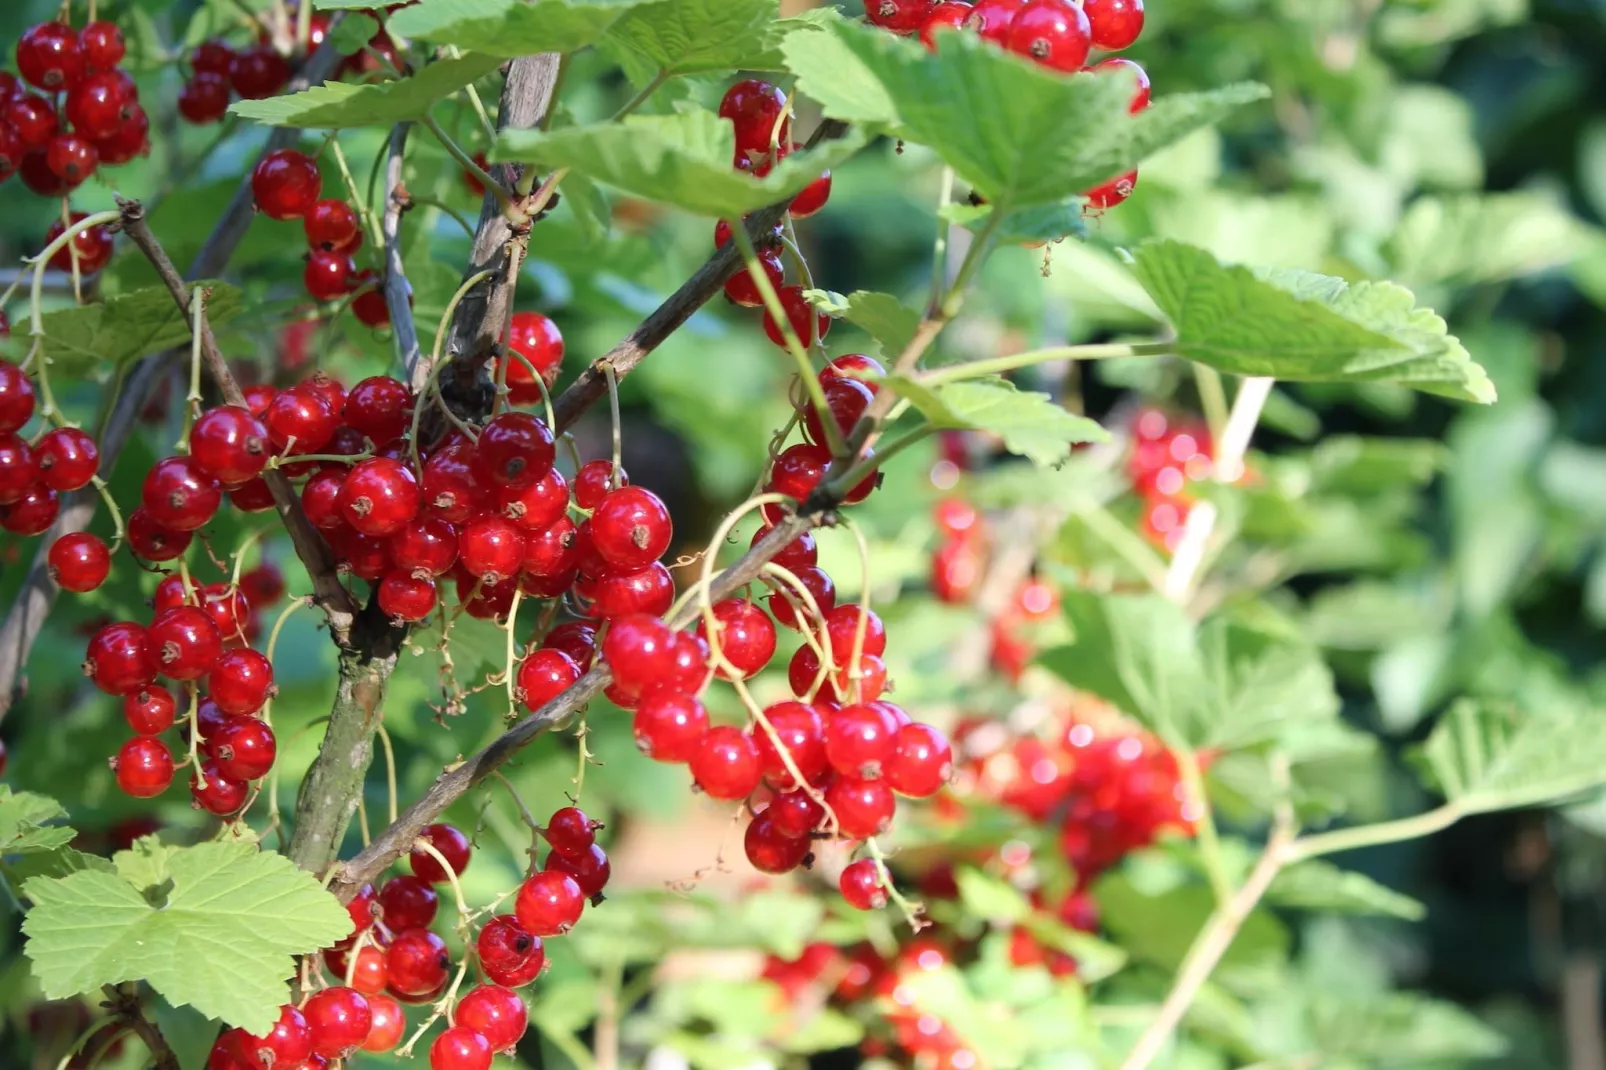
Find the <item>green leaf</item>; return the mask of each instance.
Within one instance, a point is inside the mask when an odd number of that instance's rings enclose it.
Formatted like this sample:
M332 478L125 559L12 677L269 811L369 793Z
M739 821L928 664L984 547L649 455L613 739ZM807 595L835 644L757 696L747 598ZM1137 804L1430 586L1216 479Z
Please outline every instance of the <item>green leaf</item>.
M1033 913L1033 908L1025 896L1007 882L967 866L957 871L955 875L961 903L968 914L987 921L1018 922Z
M380 29L379 22L367 14L354 13L346 16L335 29L332 35L333 47L343 55L353 55L362 51Z
M102 985L143 979L175 1006L192 1006L209 1017L258 1033L268 1030L290 993L286 981L294 971L293 955L311 953L348 935L352 925L345 909L314 877L283 858L244 844L213 842L172 851L166 860L170 878L143 891L118 873L88 870L57 879L36 877L24 884L24 893L37 904L23 922L27 953L42 988L51 999L92 992ZM136 866L147 876L153 875L148 866Z
M67 812L54 798L29 792L13 792L8 786L0 785L0 856L20 855L52 851L69 843L76 834L75 830L63 824L51 824L67 817Z
M1075 634L1074 643L1048 651L1038 660L1075 686L1102 696L1141 721L1169 741L1195 747L1242 748L1280 736L1288 725L1327 721L1337 715L1338 703L1330 673L1313 647L1218 618L1197 627L1175 603L1157 595L1103 595L1070 590L1062 596L1063 611Z
M953 202L942 207L938 213L941 218L976 232L989 231L991 240L1001 245L1054 241L1069 236L1083 236L1087 233L1085 205L1079 197L1066 201L1006 212L996 223L991 221L997 210L987 205L975 205Z
M908 345L920 323L920 314L888 294L868 291L856 291L847 297L845 308L840 313L841 317L862 329L878 343L883 353L889 360L897 357Z
M1160 100L1136 116L1128 112L1134 84L1125 72L1059 76L967 34L940 34L936 55L914 43L867 27L844 23L819 31L792 33L782 46L790 69L799 76L799 89L821 103L827 115L844 120L894 125L905 138L930 146L988 201L1011 209L1060 202L1134 168L1148 155L1268 94L1263 86L1242 84L1203 94L1181 94Z
M670 204L707 217L731 218L794 196L824 171L836 166L862 148L868 137L863 131L850 131L845 137L825 143L807 154L795 154L780 163L762 181L733 169L734 131L730 123L705 110L672 115L632 116L618 122L546 132L534 130L505 131L498 140L492 160L532 162L551 168L565 167L639 197Z
M1563 266L1601 244L1601 233L1583 223L1556 199L1533 191L1447 198L1425 197L1414 201L1391 233L1385 252L1392 266L1392 275L1414 285L1440 283L1461 286L1500 281Z
M587 46L599 39L633 7L631 0L540 0L530 3L519 0L434 0L398 10L389 18L388 27L392 34L456 46L465 51L506 58L545 52L571 52Z
M475 54L431 63L414 76L375 84L360 85L333 81L295 93L259 100L241 100L230 106L233 113L266 125L332 129L397 123L420 118L435 104L496 69L502 61L500 57Z
M1282 870L1267 891L1266 902L1279 906L1327 913L1374 914L1415 921L1426 916L1426 907L1420 901L1392 890L1361 873L1343 870L1320 859L1311 859Z
M1606 714L1583 705L1554 699L1518 706L1463 700L1451 707L1413 757L1429 786L1443 795L1462 815L1546 804L1606 783Z
M158 351L190 342L189 315L178 307L165 287L149 287L114 296L101 303L51 311L41 317L45 351L56 375L79 376L107 367L119 365ZM214 329L227 322L242 310L241 292L234 287L219 281L201 284L211 292L206 302L207 317ZM28 332L19 324L10 341L11 347L28 344Z
M1433 311L1415 307L1412 293L1389 282L1346 283L1343 279L1292 270L1255 270L1224 264L1204 250L1173 241L1153 241L1141 246L1134 255L1134 273L1177 332L1173 345L1180 356L1236 374L1277 377L1285 380L1386 381L1457 399L1491 404L1496 392L1487 375Z
M1072 445L1108 441L1108 434L1096 421L1068 412L1045 393L1022 391L1000 376L948 383L929 389L913 377L893 375L884 380L939 428L979 430L1001 436L1006 448L1041 465L1055 465L1067 459Z
M1094 886L1094 896L1099 905L1101 921L1121 946L1137 959L1169 969L1175 969L1214 910L1214 897L1209 888L1199 884L1185 884L1150 893L1137 887L1125 873L1112 873L1100 879ZM1250 915L1220 962L1225 966L1240 966L1283 957L1288 946L1288 933L1269 912L1257 911Z
M735 69L756 69L770 48L772 29L779 16L779 0L663 0L635 7L614 25L606 38L609 45L632 56L642 68L651 68L666 76Z

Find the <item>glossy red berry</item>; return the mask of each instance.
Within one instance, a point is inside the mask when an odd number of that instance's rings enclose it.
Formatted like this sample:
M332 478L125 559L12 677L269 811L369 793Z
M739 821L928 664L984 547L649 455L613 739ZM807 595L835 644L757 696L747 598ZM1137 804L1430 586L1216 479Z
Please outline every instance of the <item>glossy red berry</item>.
M100 271L109 262L113 252L112 238L103 225L78 230L69 241L50 258L49 265L64 272L72 272L75 257L79 273L86 275ZM46 232L46 243L53 242L65 232L66 226L57 218ZM71 215L74 224L86 218L85 213L76 212Z
M794 334L804 347L808 347L818 341L823 341L831 328L831 318L823 312L816 312L805 296L802 286L791 285L781 287L776 293ZM776 345L784 348L787 343L781 329L766 308L763 318L763 326L766 336Z
M591 819L578 807L568 806L555 811L548 820L543 834L554 851L560 854L582 857L587 856L595 842L595 833L602 826Z
M1039 65L1062 72L1079 71L1086 60L1092 43L1088 17L1080 6L1070 0L1030 0L1016 13L1004 42L1009 51L1030 58Z
M190 63L192 70L198 73L212 73L226 76L229 72L235 52L227 43L217 40L209 40L201 43L194 48L190 56Z
M487 1038L466 1026L459 1025L451 1027L436 1037L431 1046L429 1054L430 1070L489 1070L492 1062L494 1050Z
M816 566L806 566L791 570L799 582L813 599L815 607L822 613L828 615L835 605L836 593L834 582L828 573ZM768 598L768 604L776 622L789 628L800 629L800 609L808 614L808 607L791 585L787 584Z
M128 695L138 692L154 681L156 674L156 663L152 655L150 638L145 628L129 621L102 626L90 639L83 668L85 674L104 692L114 695Z
M79 39L69 26L59 22L43 22L28 28L17 41L16 54L18 73L30 84L49 91L69 89L83 77L84 60Z
M874 395L867 385L854 379L836 376L822 381L822 389L831 417L844 437L850 432L873 400ZM827 444L822 418L816 407L810 403L804 411L804 429L809 441L822 446Z
M422 572L430 576L439 576L447 572L456 562L458 553L458 539L456 530L448 523L437 518L425 516L416 518L390 538L390 551L397 568L416 573Z
M427 927L433 922L439 907L439 896L430 883L411 875L399 875L389 879L378 891L377 898L380 919L393 931Z
M15 535L26 537L42 534L53 524L59 513L60 505L57 492L39 483L35 483L24 491L22 495L14 501L0 507L0 528Z
M116 23L104 20L98 20L86 24L78 33L79 45L83 60L87 66L104 70L117 66L126 54L126 44L121 31Z
M732 121L735 129L735 150L738 158L768 152L772 144L790 145L790 120L781 121L787 97L777 86L757 79L746 79L731 86L725 93L718 110L719 117Z
M414 518L420 508L421 492L417 478L409 467L388 457L378 456L360 462L346 476L339 495L338 504L341 515L354 530L375 537L388 537L403 531Z
M469 522L460 532L458 547L459 564L468 574L494 585L518 575L525 556L525 537L520 529L500 516L490 515Z
M146 508L140 507L135 509L127 518L126 526L130 546L137 555L151 562L162 562L175 559L183 554L192 540L192 533L175 531L157 523Z
M59 133L52 137L46 147L46 162L51 172L56 175L67 191L74 189L93 174L99 165L99 154L94 142L87 138L73 133Z
M189 440L191 459L200 470L225 485L239 485L261 474L271 456L267 429L249 410L241 407L226 405L206 411L192 427Z
M880 696L886 685L886 667L881 658L873 655L864 655L860 660L857 675L853 673L851 666L839 666L834 673L827 673L815 696L820 700L828 702L849 702L856 698L862 703L872 703ZM796 652L788 667L788 677L795 694L803 695L813 686L820 667L819 659L811 648L805 645Z
M579 884L584 895L593 899L601 894L611 875L611 864L604 850L594 843L578 854L565 854L554 851L548 856L545 869L567 873Z
M513 914L502 914L494 917L480 930L476 943L476 951L485 977L496 984L517 987L527 984L538 976L545 964L544 948L541 939L524 929Z
M612 461L587 461L574 476L574 503L583 509L595 509L611 491L630 486L630 474L622 468L615 471Z
M859 839L875 836L884 830L891 822L896 806L895 796L884 780L864 780L844 776L836 779L826 788L825 799L827 808L835 815L839 832L845 837Z
M64 589L78 593L83 593L97 589L110 572L110 555L106 546L97 536L83 532L65 534L53 542L47 556L48 569L53 580Z
M845 901L855 909L868 911L885 907L888 898L877 863L872 859L860 859L845 866L839 878L839 889Z
M160 672L174 680L194 680L208 673L220 657L222 650L222 637L215 623L206 611L192 606L179 606L160 611L153 619L148 632L151 649Z
M744 799L757 787L761 774L761 764L758 750L751 736L731 726L714 726L706 732L690 760L690 768L697 785L712 798L727 800Z
M488 1041L495 1052L513 1048L526 1032L528 1021L528 1009L519 994L509 988L493 984L476 987L465 994L453 1012L455 1022L480 1034Z
M315 1053L329 1059L342 1059L360 1047L367 1036L373 1022L367 998L350 987L338 986L321 990L308 998L302 1009L312 1037L312 1046Z
M113 136L122 124L125 105L133 102L127 101L120 77L111 73L100 73L86 77L66 95L64 109L65 116L79 134L94 141Z
M60 184L48 167L42 152L59 130L59 120L55 109L46 98L30 93L20 93L0 104L0 115L15 132L22 148L26 150L37 150L37 156L31 151L25 154L25 160L16 164L16 170L23 171L23 177L36 192L43 192L30 181L28 171L44 168L44 175L35 176L41 178L48 174L50 184ZM35 163L26 166L26 156L34 156Z
M266 1070L292 1067L304 1064L313 1055L311 1030L301 1011L295 1007L287 1005L282 1008L278 1019L268 1033L260 1037L241 1032L236 1046L247 1064Z
M61 492L73 491L87 485L96 473L100 458L98 447L93 437L79 428L61 427L48 432L37 441L33 448L33 461L39 477L51 489Z
M539 709L560 695L580 677L581 669L565 652L551 649L540 649L530 652L519 666L516 681L516 695L523 706L532 712Z
M390 1052L400 1043L407 1024L403 1009L398 1001L387 995L378 994L367 996L371 1018L370 1030L360 1047L362 1051L378 1054ZM306 1070L315 1070L309 1066Z
M263 421L268 431L270 441L277 450L303 454L318 452L332 439L339 425L337 414L321 396L309 390L296 388L278 393L270 403Z
M673 602L675 591L674 582L667 568L660 562L655 562L642 569L631 572L613 573L599 579L593 592L592 613L602 619L615 619L626 614L641 613L653 616L661 616L668 612Z
M14 364L0 358L0 434L13 433L25 425L32 416L35 406L35 395L30 378Z
M471 855L471 846L467 837L455 827L446 824L436 823L425 826L421 831L419 838L428 841L450 866L453 873L460 875L467 869ZM409 863L416 877L431 883L442 883L447 881L448 875L438 859L423 849L415 846L409 856Z
M359 222L355 210L345 201L338 199L323 199L315 202L303 216L303 227L310 248L332 251L348 251L359 237Z
M857 603L847 603L827 611L825 615L828 639L834 662L840 665L849 665L857 643L860 655L882 656L885 652L887 639L885 627L880 617L872 610L866 610ZM862 642L858 639L861 615L864 621L864 632Z
M152 520L169 530L186 532L198 529L213 518L221 502L221 494L217 481L205 472L189 457L169 457L160 461L147 473L142 490L143 505Z
M422 476L422 498L425 508L435 516L452 524L461 524L486 510L488 496L475 469L473 446L467 442L441 448L426 460Z
M832 182L831 173L828 169L795 196L789 208L790 212L794 219L802 219L814 215L824 207L830 196Z
M923 26L933 5L933 0L871 0L865 5L866 21L900 35L908 35L916 32Z
M668 548L672 538L672 525L668 511L663 502L649 490L637 487L624 487L606 494L595 509L590 522L593 545L612 571L631 571L642 568L658 560Z
M799 838L783 835L773 822L767 810L754 817L747 827L744 837L744 848L746 856L755 869L768 874L782 874L797 868L810 856L811 842L807 836Z
M1104 210L1115 207L1129 198L1134 191L1138 177L1138 170L1133 170L1091 189L1085 195L1090 207L1097 210Z
M270 46L260 45L237 53L233 57L229 72L230 83L237 94L245 99L260 99L275 95L289 82L291 70L288 61Z
M555 455L553 434L543 421L529 414L520 412L505 412L491 420L483 427L475 446L475 457L480 469L492 485L509 486L522 486L540 479L551 470Z
M190 123L200 125L218 121L226 114L231 96L231 88L225 75L198 71L180 90L177 102L180 115Z
M173 694L164 687L153 683L136 692L124 696L123 707L124 716L129 726L137 735L150 736L158 735L174 724L176 705Z
M343 416L345 423L365 436L376 445L382 445L401 436L409 429L413 407L413 394L406 385L388 376L375 376L360 381L347 393L344 403Z
M696 754L702 739L708 728L708 715L702 703L691 695L659 690L641 698L634 712L633 727L635 742L642 753L655 760L665 762L687 762Z
M775 627L769 616L754 603L745 599L732 598L723 600L713 605L712 612L716 622L716 637L725 663L716 665L716 671L722 678L729 679L734 674L742 678L750 677L763 669L774 655L777 641ZM697 633L714 644L707 631L707 617L699 618Z
M39 480L37 461L33 451L25 440L14 434L0 434L0 505L9 504L20 500Z
M332 301L351 293L354 288L354 265L348 253L315 248L309 252L303 271L303 284L309 296L318 301Z
M625 697L640 696L674 672L675 637L671 629L656 617L644 614L628 614L614 619L603 639L601 653L613 672L615 684Z
M742 269L731 275L724 285L725 295L732 303L742 307L757 308L765 303L759 286L748 270ZM772 289L778 292L784 284L785 271L780 251L776 249L762 249L757 251L759 264Z
M205 759L197 773L191 773L190 788L193 806L220 817L231 817L244 807L250 796L250 784L244 780L229 777L223 773L216 759Z
M258 209L271 218L282 220L301 218L318 199L321 191L321 176L315 161L294 149L281 149L264 155L254 169L251 180L254 199Z
M580 884L570 874L555 870L544 870L533 875L522 884L516 897L515 912L520 926L532 935L546 937L568 932L578 921L584 908L585 896Z
M964 29L974 32L985 40L993 41L1001 46L1005 45L1015 16L1025 5L1026 0L977 0L963 24Z
M920 28L919 35L921 42L928 50L936 51L936 35L943 30L962 30L971 13L971 4L965 0L944 0L931 8Z
M832 713L827 720L825 734L825 750L831 766L842 776L871 779L881 776L884 763L891 757L898 726L883 708L866 704L850 704Z
M221 773L230 779L249 781L260 779L270 771L276 757L276 740L271 725L254 717L230 717L207 743Z
M763 711L771 731L758 724L752 729L752 736L758 751L763 775L772 786L783 791L794 789L798 784L792 773L793 767L806 783L821 783L829 767L825 747L825 727L820 711L815 707L801 702L789 701L773 704Z
M807 837L820 826L825 814L823 806L806 791L794 790L776 795L764 811L778 834L795 839Z
M563 652L571 658L583 673L591 668L596 652L596 629L584 621L571 621L558 625L551 630L542 641L542 648Z
M1090 25L1092 41L1095 46L1106 51L1120 51L1132 45L1141 34L1144 24L1144 0L1083 0L1082 6Z
M352 959L347 949L329 948L323 952L324 963L331 973L370 999L371 1011L374 996L385 991L388 981L388 970L385 951L389 939L375 934L378 943L364 943Z
M126 163L149 152L149 116L139 104L125 102L122 121L110 136L96 140L95 145L101 166L114 166Z
M385 574L378 588L377 597L380 608L388 618L408 622L423 620L434 610L438 602L438 594L435 582L431 579L418 577L410 570L398 569Z
M509 347L528 361L528 365L516 358L510 358L505 379L510 399L515 405L528 405L540 402L542 395L537 382L537 376L549 386L555 381L564 356L564 340L553 320L537 312L514 313L510 323Z
M1135 90L1129 106L1129 112L1134 115L1146 109L1151 104L1151 81L1146 71L1137 63L1124 57L1110 57L1093 66L1092 70L1096 72L1118 71L1126 72L1126 76L1135 80Z
M171 754L164 743L150 736L136 736L123 744L111 762L119 788L128 795L138 798L149 798L162 793L170 785L174 775L175 767Z
M389 987L392 993L403 998L415 998L429 996L441 989L447 982L452 960L444 940L437 934L427 929L413 928L396 933L386 951L386 963Z
M882 772L889 786L900 794L920 798L932 796L947 783L953 773L953 757L951 745L944 733L929 725L915 722L900 726L894 736L892 753L883 761Z
M544 530L565 516L570 499L567 481L557 469L553 468L540 480L518 487L501 487L497 495L500 514L528 533Z

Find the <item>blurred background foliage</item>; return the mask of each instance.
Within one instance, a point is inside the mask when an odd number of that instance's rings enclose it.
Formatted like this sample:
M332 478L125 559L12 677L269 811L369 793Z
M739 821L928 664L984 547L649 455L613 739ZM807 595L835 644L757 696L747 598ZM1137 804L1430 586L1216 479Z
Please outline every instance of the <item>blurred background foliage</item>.
M1399 755L1453 695L1529 700L1556 692L1606 700L1606 174L1606 1L1584 0L1151 0L1148 31L1133 52L1163 93L1260 79L1275 96L1146 164L1134 198L1091 224L1088 239L998 252L942 352L966 359L1148 331L1157 318L1117 250L1151 236L1179 237L1235 261L1402 282L1442 313L1499 385L1499 404L1474 411L1390 386L1279 386L1267 410L1247 486L1215 491L1232 539L1212 562L1207 593L1218 605L1299 631L1322 646L1336 672L1353 746L1331 770L1331 809L1364 821L1422 808ZM1341 861L1427 906L1423 922L1281 910L1244 936L1167 1067L1600 1067L1606 798L1558 811L1474 817L1431 839L1349 855ZM633 987L643 967L684 949L754 948L794 957L807 940L891 939L891 920L853 918L782 886L720 908L718 892L747 878L711 874L704 898L669 896L660 884L714 866L722 812L691 796L683 771L641 760L617 710L593 710L585 799L618 844L643 844L635 885L553 951L554 971L536 987L537 1065L568 1066L595 1013L600 985ZM624 384L626 468L671 503L682 547L694 550L757 480L768 436L786 419L785 367L749 318L712 304ZM1098 889L1110 940L1138 963L1097 988L1092 1010L1077 985L1035 989L1002 967L994 939L943 999L994 1038L996 1063L1080 1068L1088 1029L1121 1051L1133 1025L1121 1005L1153 1000L1203 915L1182 891L1192 851L1176 844L1143 853ZM559 209L537 228L520 302L552 314L566 336L570 373L612 345L709 253L704 226L569 180ZM54 794L109 843L152 810L117 794L103 762L124 733L115 705L80 682L81 627L147 597L157 577L123 569L93 597L62 601L29 667L30 695L4 724L14 786ZM872 536L874 599L888 621L897 701L938 719L1016 714L1033 689L959 678L953 650L978 640L974 615L929 598L934 451L902 456L859 517ZM882 289L917 302L927 282L938 168L926 150L880 141L838 171L829 208L799 228L818 283L833 290ZM738 1065L762 1051L852 1048L861 1027L840 1015L790 1033L771 995L711 959L664 981L625 1032L641 1049L667 1039L700 1066ZM265 378L285 380L319 364L351 381L390 361L390 343L344 315L317 327L300 364L279 328L302 314L299 237L258 218L229 271L248 298L224 343ZM1132 569L1078 517L1082 502L1100 499L1136 529L1136 504L1095 460L1053 473L1001 465L965 477L960 490L980 505L1049 522L1038 568L1059 581L1118 580ZM198 248L264 133L243 128L202 161L217 128L183 128L163 105L153 109L153 155L114 172L119 191L157 204L152 223L180 265ZM395 676L385 708L403 801L499 729L504 704L493 688L442 732L436 657L423 652ZM288 626L278 657L283 792L312 758L332 687L333 650L304 614ZM126 20L147 106L177 93L176 49L236 23L232 3L103 2ZM1197 412L1194 380L1181 363L1133 360L1028 375L1099 418L1128 415L1139 398ZM517 880L527 836L505 796L473 792L451 816L487 843L466 878L470 899L486 901ZM408 257L426 339L457 282L467 240L447 212L426 209ZM0 935L4 1065L38 1065L55 1027L32 999L13 919ZM585 53L567 78L559 121L604 116L633 91L606 55ZM559 804L576 767L573 739L546 738L510 774L534 811ZM0 261L36 250L46 223L38 201L13 182L0 187ZM407 185L471 219L477 205L442 152L418 143ZM1251 832L1264 771L1249 758L1212 769L1212 797ZM177 391L118 468L122 500L178 425ZM462 680L501 666L503 635L467 624L456 638ZM974 882L953 924L975 933L1009 904L1007 888ZM842 536L820 540L845 599L858 589L856 552ZM100 281L106 294L148 284L148 266L125 249ZM34 547L0 541L0 602L8 603ZM381 131L342 135L360 183L380 147ZM656 98L716 101L724 80L691 78ZM52 6L17 2L0 8L0 41ZM180 791L156 811L169 828L204 830ZM62 392L69 409L91 413L104 385L84 376ZM606 413L576 433L583 457L606 452ZM1031 835L982 815L972 831L978 844ZM109 207L112 188L91 182L73 198L78 211ZM376 772L365 803L369 821L382 823L388 789ZM213 544L232 548L253 524L219 518ZM837 353L868 344L842 323L828 341ZM952 835L914 823L908 846ZM287 565L288 546L267 539L262 552Z

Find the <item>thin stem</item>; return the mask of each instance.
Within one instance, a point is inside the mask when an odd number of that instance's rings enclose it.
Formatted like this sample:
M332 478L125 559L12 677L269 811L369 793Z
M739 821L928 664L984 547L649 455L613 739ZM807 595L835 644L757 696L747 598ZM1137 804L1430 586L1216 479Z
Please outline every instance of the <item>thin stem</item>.
M865 846L870 857L874 860L883 889L887 894L889 899L898 907L913 931L917 933L930 924L925 920L923 905L908 899L899 892L886 861L886 856L874 837L865 840Z
M515 634L517 615L524 592L516 587L511 600L505 629L505 660L504 677L510 718L517 716L517 700L515 694L515 682L517 663L517 644ZM392 811L391 820L395 821L395 815Z
M844 515L839 521L853 536L859 553L861 588L853 645L848 663L848 677L851 682L851 690L854 703L862 700L860 682L861 678L860 669L864 644L867 634L871 595L871 567L869 545L861 527Z
M107 508L114 524L114 533L112 542L109 547L110 552L116 551L126 536L126 530L120 510L105 481L99 475L91 476L91 483Z
M1302 837L1291 845L1288 851L1290 863L1336 853L1420 838L1442 830L1452 825L1465 815L1455 802L1447 802L1439 807L1415 816Z
M1221 376L1213 367L1197 362L1191 363L1201 404L1213 442L1219 442L1225 430L1228 419L1228 406Z
M1233 891L1224 863L1219 836L1203 778L1203 772L1196 752L1189 747L1172 747L1187 805L1195 812L1194 818L1201 857L1218 906L1227 902Z
M463 229L466 235L472 240L475 236L475 229L461 213L445 203L435 198L409 193L410 200L413 205L433 208L447 215Z
M833 494L850 492L864 479L896 455L933 434L938 429L928 423L910 430L874 455L862 458L839 476L831 476L828 486Z
M388 822L394 823L398 815L397 769L393 744L387 731L381 723L376 724L376 734L380 741L385 757L388 798Z
M33 279L30 292L30 333L39 349L39 356L37 372L43 404L40 415L53 420L60 414L55 403L48 376L49 357L42 344L45 333L42 326L42 308L44 271L50 260L81 233L95 226L102 226L121 220L121 212L111 210L92 214L65 227L62 234L45 246L31 262L33 266Z
M615 112L609 121L616 121L633 112L650 98L670 77L667 71L660 70L653 77L641 90Z
M938 216L934 246L931 291L928 309L935 310L940 308L946 277L947 251L952 224ZM939 213L951 201L955 177L952 167L944 166L942 173L937 208Z
M1123 344L1113 343L1055 347L1006 356L950 365L922 373L918 378L922 385L933 386L1007 372L1053 361L1088 360L1166 355L1172 347L1170 343L1139 343Z
M505 212L513 208L513 202L507 190L453 140L432 115L426 114L420 121L436 138L453 158L495 197Z
M622 423L616 374L610 365L603 367L608 389L611 423L612 465L610 483L615 488L623 485L623 475L621 462L622 452Z
M340 175L359 216L363 224L368 230L373 246L380 249L384 248L385 240L379 221L375 217L370 204L361 194L349 169L347 161L337 136L332 136L328 144Z
M1075 516L1139 573L1156 592L1163 591L1166 580L1166 563L1152 547L1129 527L1118 520L1101 504L1090 501L1075 510Z
M187 451L190 428L199 412L203 399L201 392L202 343L205 318L205 292L203 287L197 285L192 288L190 301L191 319L191 352L189 389L186 399L187 404L180 441L174 447Z
M264 653L271 665L281 633L289 619L295 611L313 605L312 599L303 596L291 600L277 618L272 626ZM262 720L271 726L271 708L274 695L271 692L263 707L260 715Z

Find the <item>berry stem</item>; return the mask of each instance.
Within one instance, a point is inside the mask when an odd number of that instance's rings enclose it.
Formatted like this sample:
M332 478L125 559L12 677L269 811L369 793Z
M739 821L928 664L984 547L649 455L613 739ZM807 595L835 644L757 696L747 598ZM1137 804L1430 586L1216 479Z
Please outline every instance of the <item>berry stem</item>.
M828 492L835 498L839 498L855 487L865 478L899 453L934 433L938 429L928 423L912 429L882 449L874 456L860 459L839 476L830 475L826 484Z
M952 166L944 166L940 182L937 210L938 216L934 245L931 290L928 308L935 310L940 307L946 278L949 239L953 224L942 218L941 211L951 202L955 176Z
M190 429L202 405L201 382L202 344L204 321L205 291L201 285L195 285L191 291L189 303L192 339L189 376L189 385L181 434L174 448L187 454Z
M515 630L518 612L523 596L523 590L515 588L512 596L504 629L505 635L505 667L503 673L510 719L517 719L517 701L515 695L515 680L518 662ZM394 805L390 820L395 821Z
M505 214L514 210L514 202L502 183L487 172L445 131L431 114L425 114L420 121L442 145L450 155L496 199Z
M49 243L31 260L24 260L34 268L30 294L30 331L38 356L37 376L39 381L42 404L40 415L56 422L60 414L51 389L48 372L49 356L44 345L45 333L42 324L42 307L44 271L50 260L65 247L69 247L78 234L93 227L112 224L121 218L118 211L105 211L88 215L84 219L66 224L62 234Z
M743 224L739 221L727 224L750 277L759 291L765 307L782 335L797 367L797 373L809 395L811 402L821 417L821 423L833 458L845 457L848 447L834 418L829 415L830 409L817 373L810 361L805 347L793 329L789 317L759 260L754 245ZM816 338L816 318L812 308L809 315L810 333L809 346L813 345Z
M188 757L185 764L193 768L197 786L204 790L208 786L199 758L199 746L203 741L199 726L199 689L193 682L186 685L190 697L189 720L189 740Z
M1228 420L1228 407L1221 375L1212 366L1190 361L1200 401L1213 442L1219 442L1225 431Z
M298 5L294 38L295 51L302 54L307 52L310 44L312 4L308 3Z
M617 489L622 486L622 424L619 400L617 375L609 364L603 368L607 382L611 422L612 467L609 482L609 489Z
M656 91L670 79L670 73L664 70L659 70L634 96L623 105L611 116L609 121L615 122L630 114L647 102Z
M270 631L264 653L271 665L280 636L289 619L296 611L312 604L310 599L304 596L291 599L276 619ZM274 696L271 692L260 713L261 720L271 726L271 709Z
M390 737L382 722L376 724L375 730L385 756L388 805L388 822L394 822L398 815L397 769L393 745Z
M1003 373L1054 361L1110 359L1170 355L1174 344L1166 342L1147 343L1111 343L1054 347L1001 357L949 365L919 374L917 378L921 385L930 387Z
M108 548L109 552L115 553L126 536L125 524L119 508L105 481L98 474L91 477L91 483L107 508L114 525L114 532L113 539Z
M513 784L501 772L494 772L490 775L502 784L512 798L523 822L530 829L531 845L526 852L529 858L529 872L533 873L535 869L540 845L542 841L542 826L532 813Z
M385 248L385 236L366 198L362 196L349 169L347 160L336 134L330 138L327 144L351 201L363 224L367 229L375 247Z
M1227 874L1219 837L1197 753L1187 745L1175 745L1167 741L1177 763L1185 805L1194 812L1194 822L1202 861L1218 906L1224 904L1230 899L1234 889Z
M75 304L83 304L82 287L82 278L79 253L75 244L69 244L66 249L69 255L71 280ZM64 228L71 225L71 210L69 198L63 196L61 200L61 222Z
M845 515L838 520L853 536L859 553L861 586L853 647L848 667L854 701L862 701L861 674L860 669L865 639L867 634L871 595L871 566L869 545L861 527Z
M822 671L834 671L828 629L824 615L812 593L793 572L773 562L768 562L762 568L760 578L789 602L800 619L819 626L819 635L807 627L798 629L804 640L819 658Z
M886 862L886 856L876 839L872 837L865 841L866 850L875 863L882 887L888 897L899 909L914 932L918 933L930 924L925 918L922 904L910 900L898 890Z

